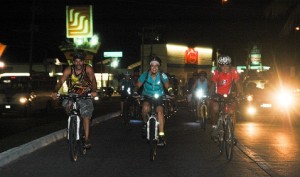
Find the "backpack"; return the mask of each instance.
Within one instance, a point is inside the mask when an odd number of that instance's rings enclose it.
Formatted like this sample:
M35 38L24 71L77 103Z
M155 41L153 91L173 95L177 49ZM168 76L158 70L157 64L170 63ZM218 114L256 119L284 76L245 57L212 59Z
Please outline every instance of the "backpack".
M141 95L143 91L144 87L144 85L148 79L149 75L149 69L146 74L145 80L143 82L141 86L138 90L139 91L137 91L139 95ZM163 73L160 72L160 83L164 84L163 83L162 76ZM168 92L168 91L164 86L163 84L164 93L167 94Z

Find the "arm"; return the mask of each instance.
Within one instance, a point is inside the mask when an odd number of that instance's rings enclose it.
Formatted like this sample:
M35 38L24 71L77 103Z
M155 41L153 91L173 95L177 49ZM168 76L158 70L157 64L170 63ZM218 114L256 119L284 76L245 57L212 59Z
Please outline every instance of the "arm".
M241 95L243 90L242 89L242 85L240 79L236 80L235 81L235 82L237 90L237 94L240 95Z
M91 87L92 91L91 93L92 97L98 96L97 95L97 91L96 93L97 89L97 84L94 72L92 67L88 66L87 65L86 71L90 80L92 84L92 89Z
M56 84L53 91L52 96L53 99L56 99L57 98L57 94L59 90L62 86L63 84L71 73L71 67L67 67L64 71L63 74L59 80Z

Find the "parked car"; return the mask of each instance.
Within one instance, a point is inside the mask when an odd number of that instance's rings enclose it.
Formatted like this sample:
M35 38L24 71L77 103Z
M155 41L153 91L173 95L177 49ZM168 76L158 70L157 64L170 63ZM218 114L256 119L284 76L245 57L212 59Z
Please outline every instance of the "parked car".
M113 96L114 90L112 87L102 87L98 90L98 94L101 100L102 99L111 98L112 94Z
M26 116L35 111L42 111L46 113L53 109L56 104L55 101L51 97L51 93L54 86L56 82L55 78L46 77L42 76L32 77L27 74L22 75L14 74L0 74L0 113L16 113L21 115Z

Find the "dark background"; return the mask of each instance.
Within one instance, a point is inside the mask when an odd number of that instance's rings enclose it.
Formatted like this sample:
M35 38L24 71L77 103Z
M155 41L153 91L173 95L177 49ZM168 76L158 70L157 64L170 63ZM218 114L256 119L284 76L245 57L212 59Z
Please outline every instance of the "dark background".
M123 67L134 62L139 60L140 56L139 48L141 44L141 33L143 28L154 28L156 32L160 34L161 39L159 43L169 42L180 43L192 46L196 45L209 46L222 51L232 56L234 60L235 64L244 64L248 54L250 47L257 43L262 50L264 62L268 62L273 60L272 55L279 47L287 55L291 55L293 47L287 46L293 44L294 40L289 38L283 39L278 37L278 35L283 23L283 19L270 20L266 18L265 9L271 0L230 0L225 4L222 5L221 0L187 0L183 1L173 0L150 1L130 0L108 0L96 1L48 0L50 1L42 0L12 0L1 2L0 33L0 42L8 45L7 49L1 59L10 62L25 62L29 61L30 52L30 29L34 30L33 55L33 62L40 62L47 58L59 58L64 61L64 56L59 50L58 46L66 39L65 30L65 5L93 5L94 33L100 35L101 46L99 52L95 56L95 60L101 60L104 51L123 51L124 56L121 63ZM151 41L146 39L145 44ZM32 8L34 3L35 8ZM32 9L35 9L33 14Z

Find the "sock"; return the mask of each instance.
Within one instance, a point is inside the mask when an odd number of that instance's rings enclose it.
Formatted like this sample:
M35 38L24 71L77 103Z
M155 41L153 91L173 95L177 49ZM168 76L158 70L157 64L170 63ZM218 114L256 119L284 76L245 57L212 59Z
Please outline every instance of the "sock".
M164 132L159 132L159 136L164 136Z

